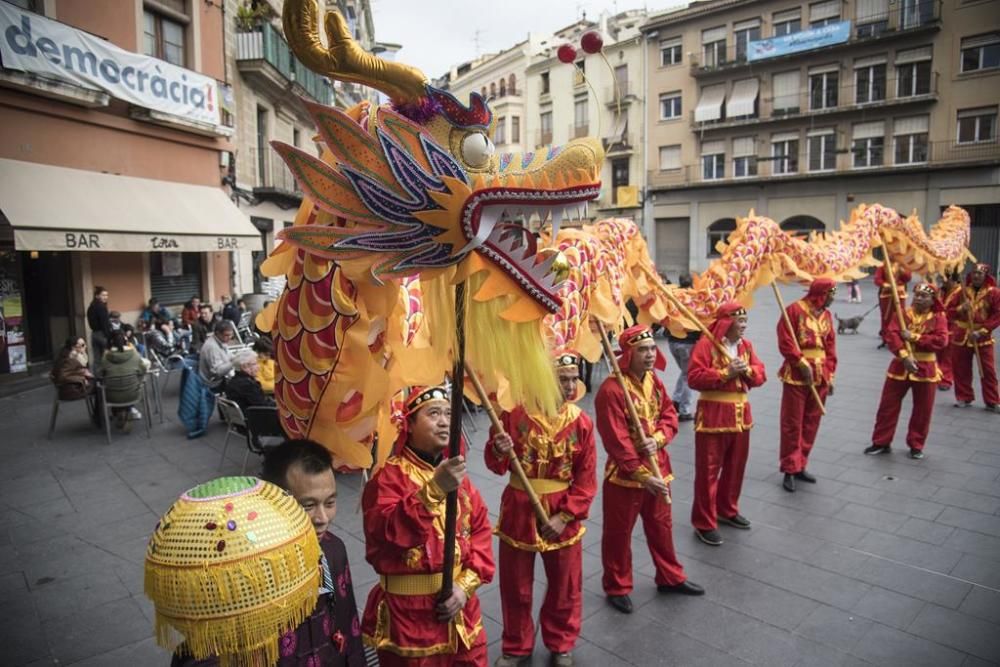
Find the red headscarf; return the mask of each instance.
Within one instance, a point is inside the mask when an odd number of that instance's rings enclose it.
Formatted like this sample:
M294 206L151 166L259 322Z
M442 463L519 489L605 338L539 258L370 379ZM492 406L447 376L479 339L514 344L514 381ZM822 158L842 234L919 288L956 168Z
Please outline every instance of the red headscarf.
M718 309L715 322L708 328L717 341L723 341L730 328L739 316L746 316L746 309L742 305L736 302L727 302Z
M814 308L824 308L827 296L831 290L836 290L836 284L832 279L826 278L817 278L810 284L809 289L804 299Z
M985 278L983 285L992 287L996 285L996 282L992 274L992 270L990 265L986 263L978 263L974 265L972 270L967 274L965 282L966 285L971 285L971 273L978 271L984 273Z
M931 283L925 282L916 284L913 290L914 294L921 292L930 294L932 297L932 303L931 310L934 312L944 312L944 306L940 298L940 293L937 287Z
M618 359L619 367L626 373L630 368L633 351L635 346L647 340L653 340L653 333L649 326L639 324L626 329L620 334L618 339L620 351L620 355ZM667 363L666 359L657 345L656 350L656 360L654 364L654 368L661 371L666 369Z
M581 362L581 357L575 350L563 348L565 349L553 351L552 355L554 367L557 371L562 368L567 368L571 367L579 369ZM586 385L579 379L577 380L576 395L569 402L576 402L586 394Z

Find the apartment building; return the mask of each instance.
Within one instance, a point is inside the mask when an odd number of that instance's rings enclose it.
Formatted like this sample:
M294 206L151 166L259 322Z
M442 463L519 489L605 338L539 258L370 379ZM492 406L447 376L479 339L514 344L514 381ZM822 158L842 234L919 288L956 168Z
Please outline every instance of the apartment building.
M1000 1L991 0L823 0L815 2L780 0L711 0L654 16L643 26L650 72L647 94L648 148L646 214L656 222L651 241L659 268L669 273L704 269L715 254L715 244L735 228L735 219L752 209L777 221L784 229L804 232L834 230L857 204L879 202L906 214L916 211L926 225L935 222L943 208L953 203L967 207L973 218L972 251L983 260L996 263L1000 237L1000 149L996 140L1000 80Z
M224 180L233 148L234 110L225 57L224 14L221 3L198 0L15 0L0 3L0 290L0 383L45 365L69 335L88 335L84 316L95 285L104 286L110 293L110 307L121 312L123 321L134 322L147 299L154 297L173 307L196 295L212 302L231 292L234 257L260 248L259 235L231 201Z
M600 199L590 206L590 219L606 217L627 217L643 225L640 195L645 185L646 141L643 86L646 76L646 56L640 28L646 17L645 11L632 10L601 18L597 21L580 20L556 32L549 46L533 56L526 73L525 96L527 139L529 149L550 145L561 145L576 137L595 136L602 140L606 153L602 174L603 189ZM596 31L602 36L604 44L603 54L588 54L581 49L581 36L588 31ZM573 64L562 63L556 55L560 44L571 44L576 48L577 58Z

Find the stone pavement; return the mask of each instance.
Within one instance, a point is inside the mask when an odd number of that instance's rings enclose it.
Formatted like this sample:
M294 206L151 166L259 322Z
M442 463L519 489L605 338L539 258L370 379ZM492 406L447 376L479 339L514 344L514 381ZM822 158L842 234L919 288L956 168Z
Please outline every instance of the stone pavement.
M601 497L597 498L584 540L584 625L576 655L580 665L885 665L974 666L1000 663L1000 417L978 408L955 409L950 394L939 393L925 461L907 459L900 429L892 456L870 458L860 452L868 443L888 355L876 349L877 315L868 317L857 336L841 336L839 380L809 468L820 480L790 495L781 489L777 464L780 388L774 328L778 312L768 291L759 293L749 331L771 379L751 396L756 420L741 510L754 523L750 532L722 528L727 543L716 549L696 541L689 522L693 472L693 433L688 422L670 447L674 468L675 543L691 579L708 588L703 598L657 596L641 530L633 538L637 585L633 595L637 613L625 617L605 605L600 583ZM146 540L159 516L182 491L217 475L225 428L216 421L205 438L188 442L176 418L177 376L166 391L167 424L156 424L150 441L140 427L110 444L88 426L82 405L64 406L54 441L45 439L52 389L27 392L0 403L0 665L168 665L169 657L152 642L152 607L142 594L142 565ZM335 529L348 545L358 599L361 605L376 576L364 561L358 502L359 478L340 476L341 500ZM504 481L485 470L481 456L486 419L477 417L470 471L495 515ZM502 620L496 583L480 589L492 659L498 654ZM843 316L862 313L874 294L868 283L863 305L835 304L833 310ZM244 450L231 442L224 473L238 474ZM545 586L541 566L536 570L536 610ZM534 665L546 665L547 654L539 644ZM799 288L785 288L786 300L797 297ZM665 378L671 384L677 372L670 367Z

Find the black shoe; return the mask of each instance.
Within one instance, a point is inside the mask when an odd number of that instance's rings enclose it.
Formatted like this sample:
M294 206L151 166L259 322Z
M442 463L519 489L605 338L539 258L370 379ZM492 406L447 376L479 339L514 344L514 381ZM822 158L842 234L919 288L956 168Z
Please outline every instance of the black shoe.
M694 418L694 416L688 413L679 413L678 416L678 421L681 422L692 421Z
M887 446L883 447L884 446L871 445L864 450L865 455L875 456L889 453L891 448Z
M987 404L985 408L988 411L995 413L1000 413L1000 405L994 404Z
M796 490L795 480L793 475L786 473L783 478L782 487L788 492L795 492Z
M686 580L678 585L658 585L657 590L661 593L671 593L690 596L699 596L704 595L705 591L703 587Z
M698 538L700 540L704 543L711 546L718 546L724 543L720 533L716 530L701 531L696 529L695 531Z
M732 517L719 517L719 521L735 528L746 530L751 529L751 522L740 514L737 514Z
M812 475L805 470L803 470L798 473L794 474L794 478L808 483L814 484L817 482L816 477Z
M625 614L631 614L633 611L633 605L629 595L615 596L608 595L607 598L608 603L618 611Z
M924 454L921 450L914 448L910 448L909 458L913 459L920 460L924 458Z
M948 386L939 384L937 388L939 390L937 391L946 392L951 390L951 386Z
M955 403L955 407L964 408L971 406L971 401L959 401Z

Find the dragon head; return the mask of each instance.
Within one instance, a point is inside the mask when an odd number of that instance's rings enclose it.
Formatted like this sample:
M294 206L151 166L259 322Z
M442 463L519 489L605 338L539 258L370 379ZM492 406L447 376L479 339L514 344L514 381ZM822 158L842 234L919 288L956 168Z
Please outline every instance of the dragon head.
M551 217L555 228L563 217L583 217L587 202L599 196L603 148L594 138L577 139L564 146L523 153L497 153L491 139L494 121L486 100L474 92L467 106L450 94L430 86L422 72L405 64L384 61L364 51L353 39L343 18L336 12L326 13L327 48L318 35L318 9L314 0L291 0L284 2L284 30L293 51L310 69L340 80L371 86L388 94L393 104L373 107L363 103L346 112L306 102L326 150L321 159L281 143L273 143L320 214L306 224L293 226L279 234L286 242L313 255L340 263L352 279L375 281L428 273L467 261L466 272L488 271L479 293L524 296L506 314L514 320L530 320L558 310L556 255L539 255L534 237L515 221Z

